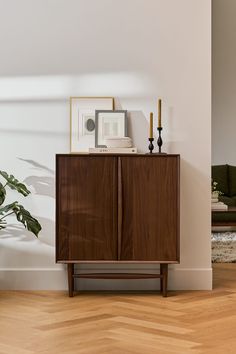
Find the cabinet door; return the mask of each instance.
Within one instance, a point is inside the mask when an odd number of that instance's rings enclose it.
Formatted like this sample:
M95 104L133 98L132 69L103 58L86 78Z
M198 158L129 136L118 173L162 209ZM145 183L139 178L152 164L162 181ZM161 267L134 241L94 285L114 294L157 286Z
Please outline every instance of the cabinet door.
M122 157L119 163L121 171L120 175L119 184L121 190L122 210L121 217L119 222L120 256L120 260L135 261L178 261L179 257L178 241L179 237L179 165L178 156L158 157L140 157Z
M83 156L58 156L57 161L57 261L106 260L117 260L117 157Z

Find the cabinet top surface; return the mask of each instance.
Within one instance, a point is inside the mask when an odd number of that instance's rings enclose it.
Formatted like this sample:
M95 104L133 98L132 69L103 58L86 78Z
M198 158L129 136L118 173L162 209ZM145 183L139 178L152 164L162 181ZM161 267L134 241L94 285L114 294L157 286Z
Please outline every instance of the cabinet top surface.
M178 157L181 155L179 154L172 154L160 153L162 154L156 153L151 154L149 153L134 153L130 154L118 153L94 153L96 154L88 153L58 153L60 154L56 154L56 156L64 156L73 157L78 156L87 157L91 157L112 156L127 157L125 156L133 157L152 157L150 158L159 157L157 158L164 157Z

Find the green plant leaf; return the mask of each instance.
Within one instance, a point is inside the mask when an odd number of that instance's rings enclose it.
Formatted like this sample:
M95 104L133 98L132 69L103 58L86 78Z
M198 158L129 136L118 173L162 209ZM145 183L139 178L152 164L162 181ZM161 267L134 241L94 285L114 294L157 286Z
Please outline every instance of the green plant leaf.
M5 200L6 195L6 191L4 185L3 187L2 183L0 183L0 205L2 205Z
M37 220L21 205L20 205L17 203L12 209L14 212L18 221L22 223L28 230L35 234L36 237L38 237L38 235L41 229L42 229L41 226Z
M16 190L23 195L26 196L30 194L30 192L24 184L19 182L13 175L8 175L7 172L3 171L0 171L0 175L7 181L7 184L11 189Z
M5 207L0 207L0 215L3 215L11 210L14 211L13 209L18 205L18 202L16 201L12 203L4 206Z
M0 230L6 228L6 222L4 220L0 220Z
M0 222L0 230L4 228L5 228L6 223L4 219L7 213L11 211L11 212L15 214L18 221L20 222L30 231L37 237L42 228L41 227L40 223L21 205L16 201L12 203L4 206L5 207L0 207L0 217L1 215Z
M16 201L7 205L2 206L5 200L6 195L6 191L5 187L7 186L25 196L29 196L30 192L24 184L19 182L13 175L9 175L4 171L0 171L0 175L7 181L5 186L0 182L0 231L7 226L5 219L10 215L14 214L19 222L21 222L24 226L26 228L31 232L37 237L42 228L39 222L21 205Z

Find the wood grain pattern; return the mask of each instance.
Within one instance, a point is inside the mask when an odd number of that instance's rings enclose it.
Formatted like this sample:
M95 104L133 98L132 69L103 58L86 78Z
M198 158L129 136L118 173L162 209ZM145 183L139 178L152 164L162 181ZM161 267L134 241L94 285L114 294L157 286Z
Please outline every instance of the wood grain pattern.
M92 262L96 261L127 262L156 262L177 263L179 259L179 155L135 155L125 156L57 155L57 262ZM98 184L98 179L100 188L95 188Z
M163 298L151 292L139 293L81 293L72 299L68 298L66 292L38 291L0 291L0 354L7 354L118 354L222 354L227 353L232 354L236 352L236 338L235 334L236 312L236 264L213 264L214 282L214 291L177 291L171 292L169 297Z
M122 158L118 157L118 261L122 260L121 259L121 248L122 230L122 220L123 211L122 188L122 172L121 167L122 169L121 163L121 159Z
M150 159L145 156L133 157L132 159L128 157L121 157L122 177L123 212L121 258L122 260L159 261L179 261L179 161L179 157L167 155L162 155L162 157L157 156Z
M64 260L117 260L117 161L116 157L99 157L81 156L78 158L73 155L68 156L57 156L57 248L56 252L57 256L57 261Z

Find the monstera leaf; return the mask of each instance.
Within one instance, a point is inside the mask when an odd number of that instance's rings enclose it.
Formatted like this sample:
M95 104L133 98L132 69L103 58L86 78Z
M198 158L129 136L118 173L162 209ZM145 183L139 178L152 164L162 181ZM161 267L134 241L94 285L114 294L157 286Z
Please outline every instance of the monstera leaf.
M7 186L12 189L25 196L29 196L30 192L24 184L19 182L13 175L8 175L5 171L0 171L0 175L6 180L5 186L0 182L0 230L4 229L7 225L6 220L7 217L15 213L17 220L23 224L26 229L33 233L37 237L41 230L41 226L37 220L17 201L11 203L3 206L6 196L6 188Z
M4 185L3 187L2 183L0 183L0 205L2 205L4 203L6 195L6 191Z
M7 215L14 214L15 214L18 221L22 223L25 227L26 228L33 233L38 237L38 233L40 232L41 228L41 226L37 220L21 205L20 205L17 201L0 208L0 215L4 215L9 212L11 212ZM0 220L0 229L5 227L4 216Z
M12 203L4 206L5 207L0 207L0 216L6 214L4 213L9 213L7 212L12 211L13 213L13 208L17 206L18 202L16 201Z
M40 232L41 228L41 226L37 220L21 205L20 205L17 203L13 208L13 212L15 213L17 220L23 224L28 230L35 234L36 237L38 237L38 233Z
M24 184L19 182L13 175L8 175L7 172L3 171L0 171L0 175L7 181L7 184L11 189L16 190L23 195L26 196L30 194L30 192Z

